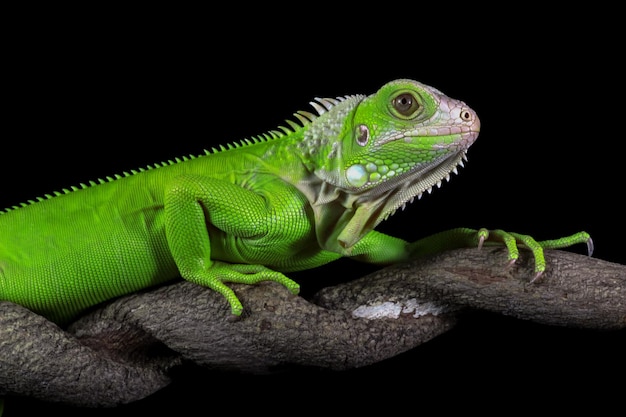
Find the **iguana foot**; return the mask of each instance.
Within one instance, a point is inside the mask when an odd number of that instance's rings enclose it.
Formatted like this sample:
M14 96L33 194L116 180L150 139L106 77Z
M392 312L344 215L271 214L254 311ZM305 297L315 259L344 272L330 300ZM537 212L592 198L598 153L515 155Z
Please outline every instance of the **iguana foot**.
M517 233L507 232L499 229L490 231L481 227L477 232L479 250L487 241L503 243L507 248L509 261L508 266L512 266L516 262L519 257L519 252L518 245L528 248L532 253L535 260L534 275L530 282L536 282L542 275L546 268L546 263L544 253L544 249L559 249L569 247L581 243L586 243L589 257L591 256L594 249L593 242L589 234L585 232L581 232L568 236L552 240L536 241L532 236Z
M231 288L224 284L226 282L247 284L251 285L264 281L274 281L283 285L294 294L298 294L300 289L300 285L279 272L270 269L262 265L242 264L231 264L217 261L207 270L189 277L184 276L184 278L190 281L212 289L223 295L226 299L231 308L231 313L235 316L240 316L244 308L235 293Z

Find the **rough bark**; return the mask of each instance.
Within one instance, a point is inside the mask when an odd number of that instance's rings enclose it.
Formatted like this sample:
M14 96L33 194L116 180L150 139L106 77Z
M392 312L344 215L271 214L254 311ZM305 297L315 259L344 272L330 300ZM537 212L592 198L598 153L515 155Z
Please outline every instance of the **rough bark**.
M434 301L440 305L486 310L550 325L597 329L620 329L626 327L626 266L564 251L546 251L547 270L536 282L529 282L534 275L532 256L526 251L521 251L521 257L512 267L506 267L505 249L489 248L481 251L466 249L445 252L427 259L388 267L348 284L325 288L318 293L314 301L329 308L350 308L377 300L381 302L396 294L413 294L417 299Z
M23 395L82 406L113 406L141 399L169 384L172 370L188 360L205 367L256 373L275 371L290 366L305 366L339 370L365 366L396 355L428 341L451 328L465 309L482 309L550 325L611 330L626 328L626 266L561 251L547 251L548 270L538 282L532 283L532 258L524 251L519 263L505 269L505 251L497 249L463 249L443 253L430 258L385 268L355 281L323 289L311 301L291 294L277 283L266 283L253 286L233 285L245 308L242 318L233 319L223 298L214 292L187 282L181 282L121 298L95 310L63 329L15 304L0 301L0 394Z

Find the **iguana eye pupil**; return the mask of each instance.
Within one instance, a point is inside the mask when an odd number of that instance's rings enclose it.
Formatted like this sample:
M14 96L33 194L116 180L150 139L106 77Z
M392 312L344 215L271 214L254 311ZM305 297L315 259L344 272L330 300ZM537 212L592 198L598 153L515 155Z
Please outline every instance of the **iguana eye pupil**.
M400 115L405 116L412 116L420 107L419 103L414 96L409 93L403 93L394 98L392 103L394 108Z

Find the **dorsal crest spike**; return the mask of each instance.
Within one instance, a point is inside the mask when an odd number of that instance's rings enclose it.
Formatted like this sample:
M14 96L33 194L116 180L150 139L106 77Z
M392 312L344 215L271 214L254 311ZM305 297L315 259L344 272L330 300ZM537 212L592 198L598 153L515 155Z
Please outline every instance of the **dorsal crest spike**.
M339 97L337 98L329 98L331 97L319 98L319 97L314 99L320 104L328 111L330 111L334 106L339 105L341 101L345 101Z
M311 113L302 111L293 114L301 123L303 127L313 122L316 118L316 116Z
M294 131L302 127L295 122L291 120L287 119L284 121L289 125L292 130L293 131Z
M284 134L280 131L276 130L272 130L267 133L270 134L273 139L276 139L284 136Z
M284 134L288 135L293 132L292 131L292 130L286 127L281 125L282 126L278 126L278 130L279 128Z
M326 109L314 101L313 100L310 104L317 112L320 116L326 113Z
M336 99L330 98L325 98L320 100L320 103L326 107L326 109L330 111L334 106L340 103L340 101Z

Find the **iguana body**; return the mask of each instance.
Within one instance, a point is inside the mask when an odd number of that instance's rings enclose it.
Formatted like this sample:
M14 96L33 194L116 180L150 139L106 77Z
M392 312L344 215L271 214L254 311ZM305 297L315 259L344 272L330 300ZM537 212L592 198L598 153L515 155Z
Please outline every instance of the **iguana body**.
M398 80L387 84L371 96L354 95L332 99L319 99L313 104L319 115L303 112L294 114L299 122L228 148L134 172L31 202L0 214L0 299L18 303L59 323L68 322L86 308L115 297L181 277L224 294L234 315L241 314L242 306L226 282L253 283L264 280L278 281L297 294L299 286L282 273L317 267L344 256L379 264L401 262L435 249L476 244L488 237L485 231L458 229L412 243L374 231L375 226L398 208L449 177L479 134L479 119L465 103L447 97L435 89L411 80ZM496 241L505 238L511 259L515 260L517 240L534 249L539 274L544 269L541 247L561 247L590 240L586 233L540 244L524 236L496 233Z

